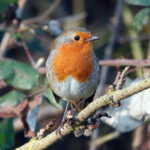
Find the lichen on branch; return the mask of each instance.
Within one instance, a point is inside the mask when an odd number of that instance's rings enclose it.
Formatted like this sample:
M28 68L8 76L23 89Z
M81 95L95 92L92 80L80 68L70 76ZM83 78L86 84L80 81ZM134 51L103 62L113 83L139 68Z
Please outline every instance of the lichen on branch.
M113 98L117 103L125 98L126 98L144 90L148 88L150 88L150 78L148 78L146 79L141 81L136 84L130 86L121 90L114 91L111 95L109 94L107 94L98 98L92 102L80 112L77 114L76 119L79 121L78 124L75 124L76 127L80 126L86 119L99 109L104 106L106 106L112 103L112 101L110 101L110 97L114 97ZM25 150L32 149L41 150L46 148L57 142L60 138L60 136L54 131L45 137L41 139L33 139L24 145L16 149L17 150ZM65 123L64 127L62 129L61 127L61 131L62 137L63 137L69 134L75 130L69 123Z

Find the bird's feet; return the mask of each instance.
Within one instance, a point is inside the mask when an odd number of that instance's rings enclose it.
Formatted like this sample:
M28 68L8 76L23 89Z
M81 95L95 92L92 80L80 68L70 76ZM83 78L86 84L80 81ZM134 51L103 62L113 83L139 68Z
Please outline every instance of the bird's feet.
M64 125L66 122L70 124L71 126L76 122L78 121L75 117L77 113L77 108L74 108L74 109L66 111L64 114L63 118L60 125L59 126L56 130L56 134L59 135L60 139L62 139L61 136L62 138L62 134L61 129L63 129Z
M56 134L59 135L59 138L62 139L61 136L62 138L61 130L63 127L66 121L66 117L69 106L69 101L68 101L64 112L62 120L59 126L56 130Z
M75 129L74 134L77 138L78 137L82 135L89 136L91 136L93 132L93 130L94 130L99 127L101 123L100 118L103 117L107 117L111 118L111 116L110 116L105 112L96 112L93 116L88 118L89 119L85 121L82 125Z

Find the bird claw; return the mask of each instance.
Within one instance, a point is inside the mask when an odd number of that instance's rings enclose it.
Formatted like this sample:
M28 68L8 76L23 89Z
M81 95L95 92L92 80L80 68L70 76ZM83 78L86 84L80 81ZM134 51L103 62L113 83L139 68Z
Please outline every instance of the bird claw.
M78 122L78 121L75 116L76 116L77 111L75 110L77 109L73 109L73 110L68 111L66 117L66 121L71 125L72 125L76 122Z
M109 99L111 102L111 106L119 107L120 106L120 102L115 101L112 95L111 97L110 95Z

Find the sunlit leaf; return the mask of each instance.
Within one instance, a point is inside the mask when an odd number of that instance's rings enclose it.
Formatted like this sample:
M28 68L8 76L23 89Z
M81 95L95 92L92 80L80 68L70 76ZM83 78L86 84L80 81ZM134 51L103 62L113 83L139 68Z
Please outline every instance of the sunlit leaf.
M4 79L4 80L8 78L12 75L13 75L13 69L11 65L11 61L1 61L0 64L0 79Z
M136 30L139 31L143 28L143 26L147 24L149 18L150 8L145 8L141 10L136 14L135 18L134 16L134 20L133 24Z
M127 3L134 5L146 6L150 6L150 0L126 0Z
M55 107L59 107L61 106L57 103L55 98L50 88L47 88L45 94L46 99L48 102L49 103Z
M26 89L30 89L36 86L38 83L39 74L38 73L35 69L28 65L14 60L5 60L0 62L0 78L4 80L9 84L15 87L15 88Z
M10 149L11 147L11 150L14 144L14 132L12 119L6 119L1 122L0 123L0 149L3 150Z

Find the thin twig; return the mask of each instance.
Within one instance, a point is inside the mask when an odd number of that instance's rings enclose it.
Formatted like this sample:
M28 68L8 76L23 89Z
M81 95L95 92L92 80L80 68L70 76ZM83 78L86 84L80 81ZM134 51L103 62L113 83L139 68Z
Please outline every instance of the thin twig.
M141 67L150 67L150 60L149 59L145 59L144 61L144 59L140 60L128 59L118 59L114 60L103 60L99 61L100 66L126 66Z
M150 60L150 38L148 42L147 55L147 60ZM148 67L144 69L144 77L148 77L150 74L150 67L149 69Z
M46 88L47 87L43 87L43 88L39 90L28 95L27 97L30 98L39 94L41 94L45 92Z
M49 121L48 125L47 123L46 126L41 129L40 130L37 134L36 137L38 139L44 137L44 133L45 135L46 133L47 132L55 125L56 121L56 119L52 119L54 120Z
M121 16L122 8L124 1L125 0L118 0L117 3L116 8L114 14L113 21L114 19L113 23L113 27L111 31L112 31L111 36L109 40L108 46L107 47L105 51L105 55L104 59L109 59L111 58L115 43L117 39L117 37L119 33L119 28L121 21ZM96 92L97 97L99 97L103 92L104 86L106 81L108 69L108 67L103 67L101 71L100 79L100 83Z
M31 24L33 24L43 22L43 20L44 20L52 14L59 4L60 4L61 0L55 0L53 4L51 4L49 8L41 15L36 17L24 20L22 23L23 24L27 26Z
M66 123L64 125L62 129L61 127L61 133L62 137L63 137L69 134L75 130L75 128L80 126L86 119L99 109L105 106L110 105L111 101L110 100L110 94L107 94L103 96L90 103L88 106L78 113L75 119L75 120L77 119L78 121L74 123L74 128L70 125L72 124ZM115 91L111 94L117 103L123 99L135 94L144 90L148 88L150 88L150 78L146 78L148 79L143 80L136 84L130 86L121 90ZM40 150L44 149L53 144L57 142L60 138L56 131L55 131L43 138L38 140L34 139L22 146L16 149L17 150L24 150L33 149Z
M132 27L133 19L133 15L129 7L128 6L124 6L123 11L123 15L122 13L123 17L124 25L126 26L127 32L128 35L134 38L137 38L137 34L135 30L132 28L130 27ZM130 44L129 42L131 51L132 54L132 57L135 59L143 59L144 57L143 50L141 44L141 42L139 40L136 40L132 41ZM142 76L141 71L142 70L137 70L136 73L138 77L141 77Z
M32 56L31 55L31 54L25 42L23 41L22 40L22 45L24 49L28 59L29 59L30 62L33 67L35 67L35 62Z
M144 131L144 125L142 125L137 128L136 129L134 132L133 136L132 145L131 144L132 150L139 150L140 146L142 145L144 137L143 139L144 135L143 136Z
M100 66L107 66L112 67L110 66L114 67L112 66L116 67L121 66L126 66L137 67L138 70L140 66L141 67L150 67L150 60L148 59L137 60L131 59L116 59L114 60L100 60L99 63ZM39 69L38 67L38 72L41 74L45 74L46 72L46 68L44 67L40 67ZM136 71L135 69L134 71Z
M0 45L0 58L1 58L5 55L8 45L10 37L10 33L8 32L7 31L4 35Z
M145 40L149 40L150 38L150 34L140 34L139 36L137 35L136 37L126 36L119 37L118 42L122 44L124 44L128 42L131 42L137 40L141 40L139 41Z
M128 67L124 67L126 68L121 72L120 71L118 72L115 80L113 84L113 85L110 86L110 90L111 88L114 92L114 90L119 90L123 88L126 78L126 76L129 70L129 65Z

